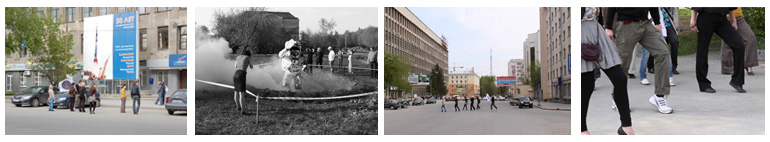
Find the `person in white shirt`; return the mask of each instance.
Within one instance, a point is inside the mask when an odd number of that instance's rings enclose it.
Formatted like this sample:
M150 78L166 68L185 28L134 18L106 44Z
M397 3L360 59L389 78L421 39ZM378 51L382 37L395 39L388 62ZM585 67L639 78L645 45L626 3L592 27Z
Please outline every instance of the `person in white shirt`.
M334 59L336 55L332 47L330 45L328 48L329 51L328 58L331 71L333 74L333 67L334 69L333 65Z

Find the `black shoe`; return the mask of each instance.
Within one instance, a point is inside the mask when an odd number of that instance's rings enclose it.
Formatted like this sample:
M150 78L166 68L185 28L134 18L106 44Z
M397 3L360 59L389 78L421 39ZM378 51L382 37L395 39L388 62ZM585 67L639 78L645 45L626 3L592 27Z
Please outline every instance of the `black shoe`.
M672 70L673 74L678 74L676 75L681 74L676 70Z
M650 74L654 74L654 69L653 68L649 68L648 71Z
M723 75L732 75L732 73L720 73Z
M717 92L712 88L707 88L703 90L700 90L700 92L713 93Z
M739 85L733 84L732 82L728 84L737 90L737 92L742 93L746 93L746 91L741 87L743 86Z
M747 72L747 76L748 75L752 76L755 75L753 71L751 72Z
M634 74L628 74L628 77L632 79L635 79L636 78Z
M627 135L627 133L622 129L622 125L621 128L620 126L617 132L619 135Z

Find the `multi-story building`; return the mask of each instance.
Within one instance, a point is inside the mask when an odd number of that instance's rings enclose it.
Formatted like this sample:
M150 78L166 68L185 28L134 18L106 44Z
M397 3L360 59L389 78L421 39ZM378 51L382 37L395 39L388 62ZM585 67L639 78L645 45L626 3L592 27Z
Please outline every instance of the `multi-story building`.
M538 32L528 34L526 39L523 43L524 57L523 61L524 69L522 73L518 75L520 78L529 77L530 72L527 68L535 64L542 66L541 61L541 48L540 39L541 31L536 31ZM530 85L523 85L526 84L534 84L537 82L526 82L520 79L518 79L517 86L518 90L516 90L517 94L534 97L535 93L533 89Z
M529 92L527 91L530 89L529 85L525 85L521 83L521 78L523 77L524 73L527 68L524 64L525 61L522 59L510 59L508 63L508 76L516 76L517 80L517 82L516 86L510 88L509 92L512 92L514 96L519 97L517 96L522 96L522 90L523 88L525 94Z
M571 45L571 16L569 7L544 7L540 9L541 23L541 37L543 37L541 44L544 52L542 52L542 62L541 71L542 75L541 79L542 81L543 99L548 99L566 103L570 103L571 93L570 91L571 83L570 65L569 61Z
M457 95L463 97L474 97L479 95L479 84L480 78L473 70L468 72L457 72L449 73L448 81L447 86L449 89L448 93L450 96Z
M36 9L46 15L55 15L55 21L62 22L60 29L70 33L73 37L71 41L75 44L68 50L72 55L70 65L76 68L79 74L83 69L83 49L84 19L90 17L120 13L137 11L139 16L138 22L139 62L139 79L142 90L158 90L157 82L162 81L166 83L170 93L178 89L187 89L187 76L186 55L188 48L187 31L187 9L183 7L54 7L46 8L40 7ZM22 53L6 54L6 88L5 92L19 92L30 86L45 86L49 84L45 77L33 70L29 62L29 55ZM121 84L130 84L130 80L106 80L99 82L99 88L101 93L117 93ZM184 66L177 64L181 60L185 61Z
M415 15L407 8L403 7L386 7L384 16L385 26L384 37L385 41L384 45L384 49L386 53L403 56L407 58L412 62L411 69L411 74L430 74L432 68L437 64L444 74L445 81L447 80L448 64L448 46L445 38L436 34ZM422 96L426 96L430 95L424 86L414 86L412 93Z

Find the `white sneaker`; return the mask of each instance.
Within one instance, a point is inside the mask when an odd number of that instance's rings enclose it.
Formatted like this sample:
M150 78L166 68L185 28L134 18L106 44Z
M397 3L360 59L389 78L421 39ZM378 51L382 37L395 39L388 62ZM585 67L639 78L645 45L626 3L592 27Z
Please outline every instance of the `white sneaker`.
M643 79L640 83L643 85L648 85L651 83L646 79L647 78Z
M670 86L675 86L675 85L673 77L670 77L669 80Z
M666 97L658 97L654 95L649 99L649 101L650 103L657 108L660 113L669 114L673 112L673 110L672 108L668 106L668 103Z
M613 111L617 111L617 106L614 100L612 100L612 104L611 107Z

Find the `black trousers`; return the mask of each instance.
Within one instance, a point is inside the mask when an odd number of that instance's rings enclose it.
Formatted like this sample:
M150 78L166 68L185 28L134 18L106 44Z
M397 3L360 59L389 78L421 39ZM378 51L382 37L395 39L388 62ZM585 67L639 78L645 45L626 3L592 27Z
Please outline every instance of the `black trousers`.
M75 98L73 97L69 97L68 100L69 98L68 103L68 108L72 111L74 111Z
M378 65L377 66L377 62L370 62L370 68L374 70L371 70L371 76L372 78L376 78L377 76L378 71L373 69L377 69Z
M706 13L699 13L697 17L698 38L697 41L696 64L696 78L698 82L700 91L711 87L711 83L709 79L707 79L708 69L708 50L712 36L715 32L728 45L733 52L733 63L734 65L732 78L730 82L737 85L744 85L744 67L745 45L739 33L735 30L727 19L723 15Z
M473 101L471 101L470 110L474 110L475 108Z
M467 108L468 104L466 104L468 103L464 104L464 106L462 110L467 110L468 106Z
M79 101L78 102L78 110L81 112L85 112L85 104L86 100L85 96L78 96Z
M96 102L89 102L90 106L89 107L89 111L93 113L95 110L96 106Z
M672 27L666 27L667 34L665 39L666 43L670 45L670 54L672 70L676 70L678 65L677 54L678 56L679 41L678 36L676 33L675 29ZM646 63L648 63L647 68L649 69L653 69L654 67L654 61L649 61ZM651 58L648 58L648 60L651 60Z
M618 108L618 113L620 114L621 126L632 126L631 120L627 88L627 83L628 79L620 65L616 65L608 69L602 69L610 80L613 86L613 98ZM587 111L589 106L590 98L593 92L595 85L595 80L593 71L589 72L581 73L582 80L581 93L581 131L587 131L586 121Z
M458 104L456 104L454 105L455 111L460 111L460 107L459 109Z
M492 102L490 108L491 110L493 106L496 110L497 109L496 104L495 106L494 102Z

